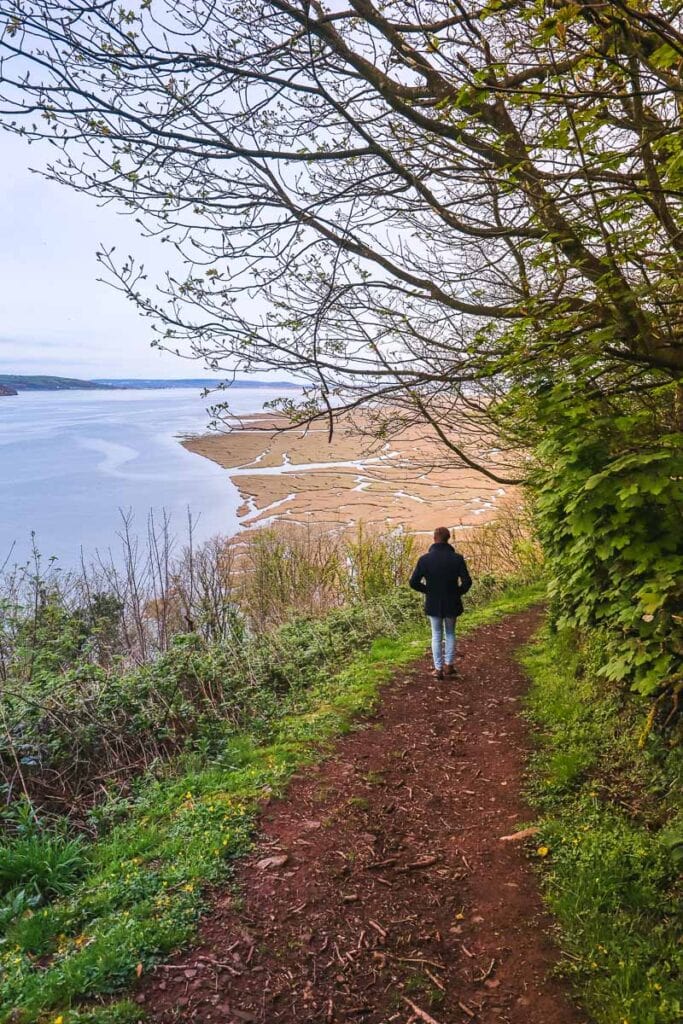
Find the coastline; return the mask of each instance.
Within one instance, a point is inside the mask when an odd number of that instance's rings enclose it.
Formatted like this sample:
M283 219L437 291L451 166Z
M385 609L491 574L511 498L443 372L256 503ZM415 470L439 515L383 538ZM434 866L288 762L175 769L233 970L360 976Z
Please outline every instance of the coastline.
M493 520L502 504L516 497L516 489L493 482L482 474L448 459L421 426L407 427L385 442L372 439L355 420L336 430L330 442L326 424L283 429L287 421L267 413L244 416L239 427L228 432L185 437L180 441L187 450L207 458L225 469L243 499L237 513L241 530L263 526L275 522L342 530L354 528L358 522L385 528L402 527L414 534L430 533L437 524L447 525L451 530L461 530Z

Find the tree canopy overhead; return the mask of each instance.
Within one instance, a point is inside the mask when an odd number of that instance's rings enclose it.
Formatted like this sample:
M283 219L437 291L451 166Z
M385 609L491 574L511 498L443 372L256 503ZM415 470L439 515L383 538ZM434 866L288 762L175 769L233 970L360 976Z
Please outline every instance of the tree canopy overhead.
M435 399L443 423L445 395L488 402L514 378L544 380L579 363L599 391L650 385L652 375L679 378L683 367L681 292L683 146L681 140L683 33L678 5L670 2L473 2L275 0L254 5L237 1L147 0L137 4L1 2L3 121L16 131L52 140L59 150L51 175L104 199L116 199L186 256L187 275L168 274L164 294L146 293L141 269L131 259L114 269L122 285L160 325L162 344L189 344L216 368L253 369L276 367L309 380L306 410L311 413L342 387L349 402L387 396L404 402L428 420Z

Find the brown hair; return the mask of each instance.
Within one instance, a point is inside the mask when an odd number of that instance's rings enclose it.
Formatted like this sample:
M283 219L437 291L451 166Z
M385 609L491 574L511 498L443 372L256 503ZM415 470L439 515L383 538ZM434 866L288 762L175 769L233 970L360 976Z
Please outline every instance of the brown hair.
M449 541L450 537L450 530L446 527L443 526L435 528L433 536L436 543L445 543Z

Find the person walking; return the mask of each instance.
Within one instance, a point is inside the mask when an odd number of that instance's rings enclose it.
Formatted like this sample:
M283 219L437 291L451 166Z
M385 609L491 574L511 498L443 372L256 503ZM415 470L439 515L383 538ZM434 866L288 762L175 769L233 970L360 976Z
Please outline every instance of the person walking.
M456 642L455 635L456 618L463 612L462 596L471 588L472 582L464 557L450 545L450 530L444 526L434 529L434 542L427 553L420 557L409 581L410 588L425 594L425 612L431 623L434 670L432 674L438 679L443 679L445 674L457 675L454 663Z

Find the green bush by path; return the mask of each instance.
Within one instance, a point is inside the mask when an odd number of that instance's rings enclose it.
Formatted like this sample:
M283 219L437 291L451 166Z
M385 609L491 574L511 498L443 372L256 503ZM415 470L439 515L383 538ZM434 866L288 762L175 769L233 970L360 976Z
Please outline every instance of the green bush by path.
M268 729L271 716L279 714L282 697L291 687L305 688L316 679L322 665L338 663L381 633L399 626L416 615L415 594L395 588L371 601L334 609L319 619L299 617L262 636L208 639L197 633L178 634L157 660L136 667L104 668L83 661L68 669L3 687L2 708L6 739L0 738L0 761L5 779L13 778L20 757L24 784L34 799L56 810L79 814L101 800L104 787L119 793L147 768L158 769L184 751L209 756L222 747L227 736L248 725L253 733Z
M682 692L683 610L683 439L676 410L679 391L673 384L653 391L643 409L628 400L607 403L585 395L578 380L557 381L538 401L537 415L544 431L536 449L533 489L538 532L547 562L552 617L559 627L601 630L600 676L657 701L661 725L680 726L676 695Z
M546 632L525 653L523 661L533 680L528 703L530 717L540 728L540 744L530 770L531 796L540 813L539 851L545 897L561 928L564 965L581 1000L597 1024L675 1024L683 1011L683 935L679 913L681 902L680 870L683 847L683 816L680 808L682 751L668 748L660 738L650 733L642 751L638 743L643 724L642 706L597 675L602 656L599 634L583 645L568 632L559 635Z
M88 847L84 875L67 894L37 907L27 908L8 920L0 951L0 1020L14 1024L91 1022L114 1024L139 1019L140 1009L132 1004L98 1006L98 1000L129 985L157 959L190 940L203 907L207 886L230 879L231 863L249 848L255 814L263 797L283 788L294 769L319 757L333 738L349 728L354 715L372 709L381 686L399 666L412 662L427 648L427 629L418 605L411 603L412 611L392 626L380 619L376 620L384 635L364 642L355 657L347 656L345 669L335 674L322 662L317 669L304 659L300 676L289 676L289 686L254 731L235 731L207 752L196 748L162 777L141 779L135 798L110 810L110 831ZM467 614L460 624L463 633L540 599L539 588L518 587Z

